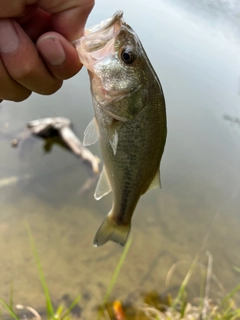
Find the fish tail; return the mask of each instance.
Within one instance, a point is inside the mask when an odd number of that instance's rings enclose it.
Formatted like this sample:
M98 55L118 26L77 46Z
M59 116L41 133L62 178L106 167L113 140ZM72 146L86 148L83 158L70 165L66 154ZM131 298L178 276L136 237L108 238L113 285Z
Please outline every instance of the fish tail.
M126 242L131 228L131 224L126 225L120 224L115 221L110 217L112 216L107 216L102 223L98 230L96 234L93 242L94 246L100 246L111 240L123 246L124 246Z

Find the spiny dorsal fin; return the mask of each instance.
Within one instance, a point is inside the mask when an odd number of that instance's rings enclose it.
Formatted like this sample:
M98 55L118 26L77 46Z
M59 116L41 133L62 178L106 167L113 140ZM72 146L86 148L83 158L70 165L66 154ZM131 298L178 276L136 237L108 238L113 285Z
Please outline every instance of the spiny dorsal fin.
M102 197L106 195L110 192L112 191L112 189L109 182L105 168L105 166L103 166L103 170L102 171L99 179L98 182L94 195L95 199L98 200L102 198Z
M89 124L85 130L84 134L83 143L84 146L88 146L93 144L96 143L99 138L99 134L97 122L95 117L94 117Z

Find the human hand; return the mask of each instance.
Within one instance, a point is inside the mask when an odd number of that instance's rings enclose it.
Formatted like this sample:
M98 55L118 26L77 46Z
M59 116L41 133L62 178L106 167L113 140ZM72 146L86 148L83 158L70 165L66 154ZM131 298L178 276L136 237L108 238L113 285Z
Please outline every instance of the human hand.
M71 43L73 41L81 37L88 16L94 5L94 0L0 0L0 99L5 100L22 101L29 97L33 91L46 96L55 92L61 87L63 80L70 78L78 72L82 67L76 50Z

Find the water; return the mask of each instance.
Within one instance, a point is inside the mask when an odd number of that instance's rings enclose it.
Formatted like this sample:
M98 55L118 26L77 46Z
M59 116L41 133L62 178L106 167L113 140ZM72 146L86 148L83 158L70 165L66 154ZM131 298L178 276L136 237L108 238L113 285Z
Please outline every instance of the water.
M87 25L92 25L110 16L118 9L124 9L125 19L138 34L161 81L167 102L168 132L167 143L161 166L162 189L151 191L142 197L134 214L132 228L133 243L111 297L126 300L137 300L138 295L155 289L161 292L174 291L181 282L191 262L202 247L199 260L207 265L206 249L212 252L214 272L227 292L240 282L240 274L233 268L240 265L239 249L240 245L239 225L240 189L239 159L240 155L240 66L239 23L236 19L239 7L238 2L219 2L195 1L161 1L153 0L140 4L136 1L105 1L97 3ZM1 152L0 163L0 177L31 175L29 179L23 179L17 184L1 189L0 198L1 207L0 216L0 296L8 300L11 281L14 288L14 302L29 305L41 311L44 307L44 298L32 252L30 248L26 225L27 220L34 236L51 294L56 304L65 299L72 299L79 293L83 295L80 305L82 317L89 319L102 299L122 251L121 247L111 242L97 249L92 246L93 237L102 220L111 208L111 195L98 202L93 199L94 187L84 196L79 196L79 190L89 176L86 169L73 155L56 146L50 154L44 154L42 141L32 139L17 149L10 148L10 137L24 126L27 121L48 116L66 116L73 120L76 132L80 138L93 115L87 72L83 69L77 76L67 81L59 92L49 97L33 95L23 103L3 102L0 107ZM191 282L192 296L199 295L200 270L197 266ZM167 289L165 285L165 279L170 266L180 260ZM211 293L215 298L220 295L218 286L214 282ZM100 155L99 146L91 147L93 153ZM229 6L226 12L224 3Z

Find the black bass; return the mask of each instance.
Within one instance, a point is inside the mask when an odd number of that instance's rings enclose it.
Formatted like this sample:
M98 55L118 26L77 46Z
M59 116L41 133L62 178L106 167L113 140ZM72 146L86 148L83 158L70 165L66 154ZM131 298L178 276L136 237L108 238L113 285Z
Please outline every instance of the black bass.
M99 139L104 165L95 193L96 200L113 191L113 207L97 232L94 241L94 245L99 246L111 240L124 245L127 239L131 226L131 219L139 199L148 189L160 187L160 176L159 167L165 144L167 132L165 102L161 85L136 33L124 21L122 12L118 10L112 18L108 19L93 27L85 30L85 34L79 41L77 48L81 62L85 65L89 72L95 116L84 133L84 145L91 145Z

